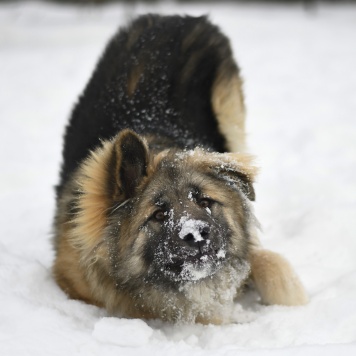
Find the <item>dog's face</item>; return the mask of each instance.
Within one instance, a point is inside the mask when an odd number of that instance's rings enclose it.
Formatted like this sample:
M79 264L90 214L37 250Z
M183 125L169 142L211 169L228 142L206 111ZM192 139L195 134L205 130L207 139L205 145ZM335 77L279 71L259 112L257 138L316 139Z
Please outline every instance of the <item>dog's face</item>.
M147 237L147 241L143 255L150 274L149 278L163 279L175 282L197 280L211 275L223 264L226 257L226 250L231 232L227 219L224 215L223 206L224 197L220 195L215 181L199 171L193 165L187 163L185 157L179 158L173 153L162 160L138 202L136 210L142 212L145 219L140 228Z
M213 276L227 264L237 266L245 261L249 240L250 210L248 200L253 200L252 176L254 172L240 156L238 162L234 154L215 154L198 150L185 152L179 151L168 151L152 156L143 141L129 130L117 137L116 148L112 162L115 168L109 168L114 174L109 183L115 201L109 219L108 238L110 245L110 254L112 274L118 283L127 285L144 282L173 287L178 287L187 282L194 282Z

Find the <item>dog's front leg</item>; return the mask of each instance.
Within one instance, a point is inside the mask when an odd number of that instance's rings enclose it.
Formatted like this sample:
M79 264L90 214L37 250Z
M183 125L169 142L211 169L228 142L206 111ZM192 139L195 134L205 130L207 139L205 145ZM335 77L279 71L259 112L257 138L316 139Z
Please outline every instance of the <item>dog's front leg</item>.
M274 252L258 247L254 247L250 253L251 273L251 277L254 282L256 288L262 299L262 303L270 305L274 304L290 306L303 305L308 302L308 298L304 288L297 275L288 261L280 255Z

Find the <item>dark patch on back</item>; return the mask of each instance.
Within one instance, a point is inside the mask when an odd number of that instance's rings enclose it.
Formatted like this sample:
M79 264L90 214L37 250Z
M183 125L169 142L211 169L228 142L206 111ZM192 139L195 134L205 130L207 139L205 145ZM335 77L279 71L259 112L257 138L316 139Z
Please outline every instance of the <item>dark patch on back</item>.
M69 123L66 129L61 176L61 181L58 192L75 169L90 151L100 145L100 140L110 139L124 128L130 128L140 134L149 134L158 135L174 142L176 147L189 149L200 146L219 152L225 151L225 141L218 131L216 122L211 106L211 88L218 67L227 56L231 56L231 50L227 38L204 17L191 17L146 15L138 18L129 27L118 32L109 43L88 84L74 109ZM127 91L128 76L139 67L138 76L132 86L133 93Z

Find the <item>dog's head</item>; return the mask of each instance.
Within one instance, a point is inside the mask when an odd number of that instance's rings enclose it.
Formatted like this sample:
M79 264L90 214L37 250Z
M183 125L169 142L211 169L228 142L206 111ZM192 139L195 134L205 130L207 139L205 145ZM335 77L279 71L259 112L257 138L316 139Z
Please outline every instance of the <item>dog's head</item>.
M238 265L244 262L247 253L251 216L249 200L254 200L254 191L252 185L255 169L249 165L249 157L237 154L222 154L212 153L199 149L188 151L169 150L154 154L150 152L146 143L141 137L128 129L119 134L113 142L112 151L106 167L107 175L106 189L111 198L106 235L110 248L111 273L119 285L141 283L143 278L146 283L152 282L165 285L178 286L182 283L200 280L212 276L227 264Z

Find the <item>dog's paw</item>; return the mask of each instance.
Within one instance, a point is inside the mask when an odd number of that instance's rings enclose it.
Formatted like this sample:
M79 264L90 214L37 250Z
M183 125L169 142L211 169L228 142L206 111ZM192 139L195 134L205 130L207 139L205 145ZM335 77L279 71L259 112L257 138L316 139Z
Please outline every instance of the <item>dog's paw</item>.
M271 251L263 249L254 249L251 253L250 257L251 269L251 276L258 292L262 299L262 303L270 305L273 304L290 306L303 305L309 301L305 290L294 270L287 260L280 255Z

